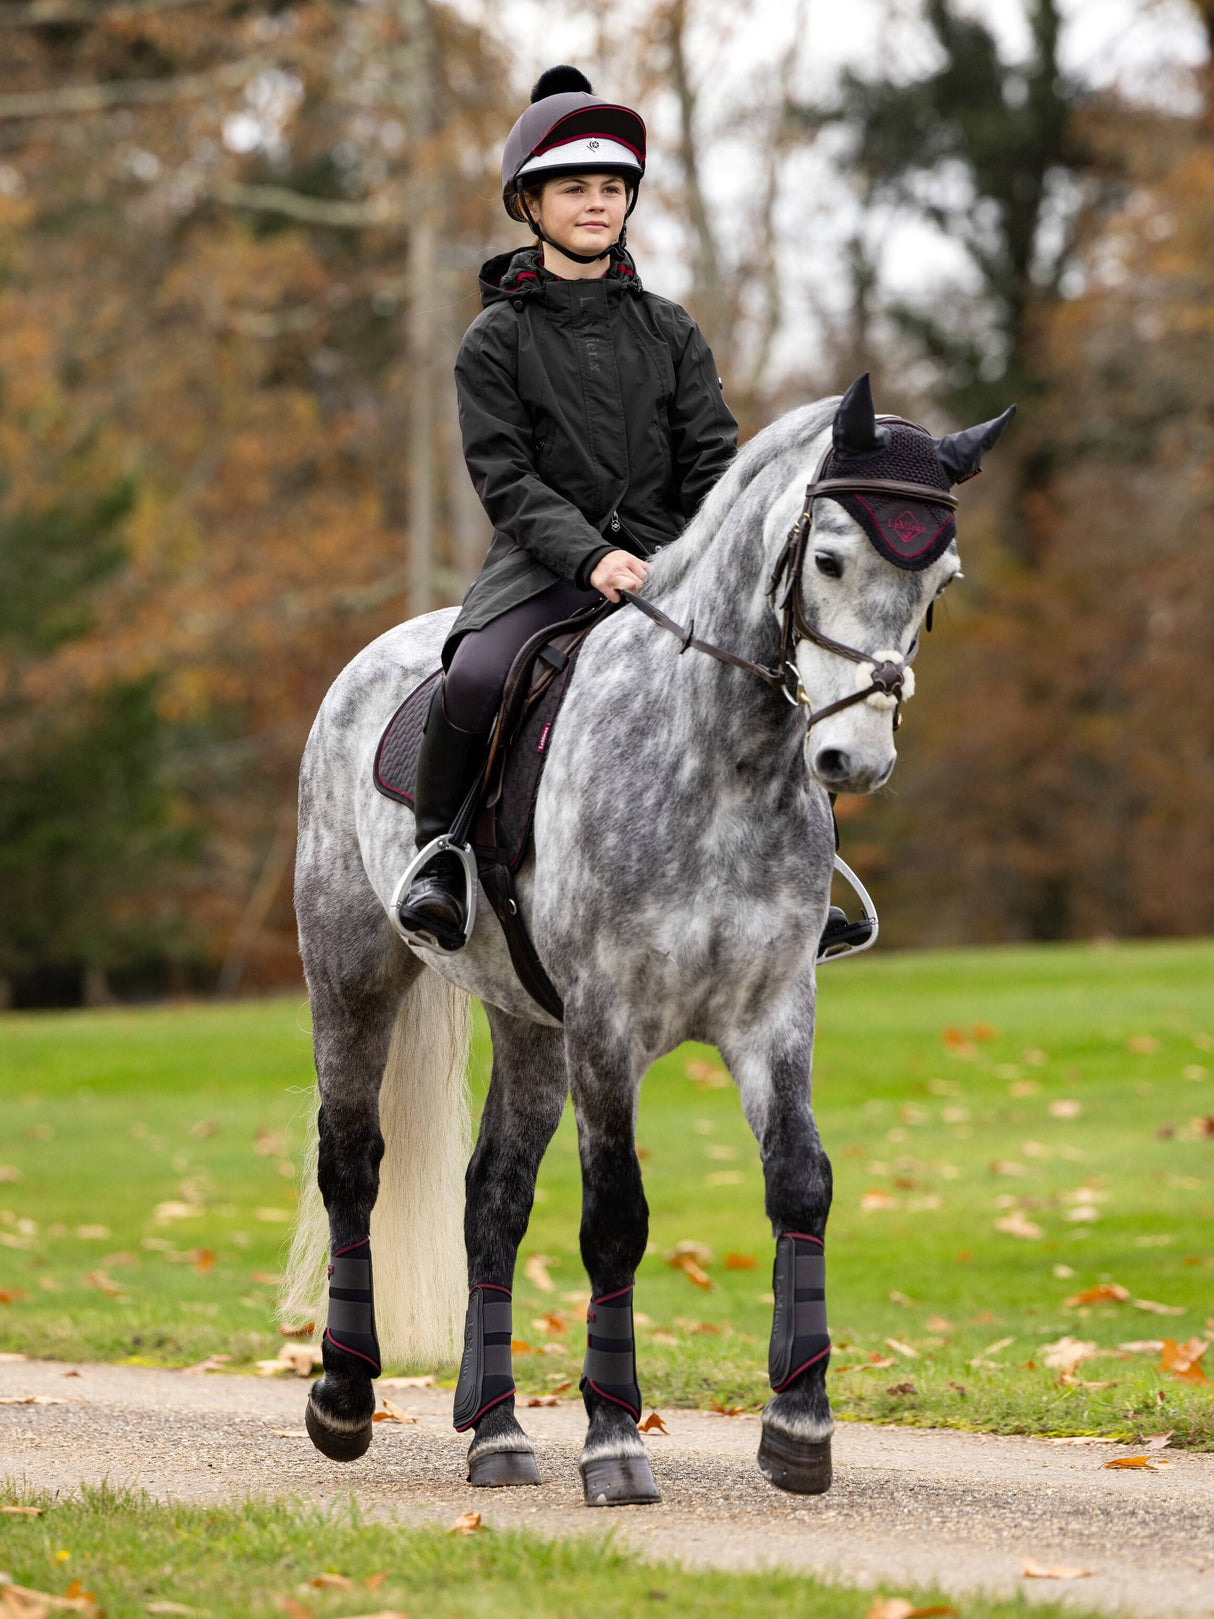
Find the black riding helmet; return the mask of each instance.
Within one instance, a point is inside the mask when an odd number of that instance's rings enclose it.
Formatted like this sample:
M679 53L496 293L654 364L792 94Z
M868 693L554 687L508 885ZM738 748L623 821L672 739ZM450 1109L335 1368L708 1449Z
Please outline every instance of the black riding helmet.
M563 64L544 72L532 90L531 103L512 128L505 144L502 168L502 199L510 218L528 224L537 237L553 246L531 214L522 187L566 174L603 173L617 174L632 186L628 214L632 212L645 166L646 134L644 122L636 112L593 95L589 81L575 68ZM609 248L588 256L558 249L579 264L596 262ZM624 247L626 227L612 247Z

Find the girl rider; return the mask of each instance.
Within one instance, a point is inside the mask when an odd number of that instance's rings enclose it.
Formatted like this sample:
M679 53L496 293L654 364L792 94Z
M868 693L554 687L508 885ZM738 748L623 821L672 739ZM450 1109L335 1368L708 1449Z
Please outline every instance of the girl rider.
M543 73L506 143L502 173L505 210L539 238L535 246L492 258L480 272L483 310L464 336L455 371L465 458L474 484L494 527L491 547L443 647L444 675L429 710L417 771L416 828L418 849L449 830L485 758L489 732L511 662L523 643L541 628L644 582L650 555L677 537L736 452L737 424L724 401L712 354L694 321L680 306L643 290L625 246L625 221L635 205L645 165L645 126L635 111L597 98L581 72L563 65ZM399 907L400 925L419 943L457 951L465 940L464 870L456 856L440 851L421 869Z

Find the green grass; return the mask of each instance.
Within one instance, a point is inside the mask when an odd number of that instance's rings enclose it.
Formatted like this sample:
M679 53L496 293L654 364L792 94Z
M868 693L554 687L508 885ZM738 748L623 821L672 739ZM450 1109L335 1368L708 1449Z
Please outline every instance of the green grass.
M1214 1447L1214 1383L1191 1385L1157 1369L1157 1354L1117 1352L1123 1342L1214 1335L1214 1135L1196 1121L1214 1116L1214 945L1190 943L882 956L823 971L815 1088L817 1116L836 1174L828 1242L833 1401L838 1415L1017 1432L1142 1434L1174 1427L1177 1442ZM297 1146L311 1078L306 1008L299 998L240 1005L0 1018L0 1160L22 1176L0 1187L0 1289L25 1294L0 1310L0 1350L181 1363L224 1351L239 1365L277 1346L268 1308L286 1229L257 1215L292 1204L282 1132ZM711 1051L685 1047L655 1066L646 1080L638 1132L651 1211L651 1247L637 1281L642 1388L650 1404L758 1404L764 1398L771 1251L757 1150ZM567 1116L546 1159L524 1255L548 1256L552 1292L519 1277L515 1311L519 1387L535 1392L576 1378L584 1278L577 1252L579 1189L572 1120ZM1042 1347L1068 1334L1108 1353L1082 1362L1069 1383L1042 1363ZM708 1246L711 1290L698 1289L663 1257L680 1240ZM1181 1313L1160 1316L1128 1302L1067 1306L1066 1298L1105 1281ZM482 1023L472 1077L479 1096L489 1067ZM995 1228L1010 1218L1041 1234L1020 1238ZM120 1294L98 1290L98 1270Z
M43 1517L0 1517L0 1566L16 1585L57 1594L91 1592L108 1619L144 1619L149 1603L175 1603L216 1618L289 1613L300 1619L406 1612L432 1619L562 1619L591 1612L605 1619L631 1619L636 1613L762 1619L774 1612L795 1619L864 1619L874 1594L826 1584L805 1575L777 1572L737 1575L642 1561L595 1536L546 1541L534 1535L481 1530L468 1536L362 1521L352 1506L328 1511L291 1503L251 1502L234 1507L153 1506L147 1499L102 1488L58 1500L26 1493L20 1500L45 1507ZM1054 1604L971 1596L964 1601L966 1619L1055 1619L1075 1610ZM343 1576L348 1587L314 1587L310 1582L325 1573ZM915 1593L921 1606L943 1601L937 1592ZM0 1487L0 1501L18 1501Z

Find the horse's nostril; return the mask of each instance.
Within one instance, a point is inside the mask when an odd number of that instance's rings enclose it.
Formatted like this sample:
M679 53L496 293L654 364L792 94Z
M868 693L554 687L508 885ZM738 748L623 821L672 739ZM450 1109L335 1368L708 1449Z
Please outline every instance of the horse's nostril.
M815 761L815 771L821 780L841 781L848 779L852 772L849 756L841 750L834 748L823 748L817 755Z

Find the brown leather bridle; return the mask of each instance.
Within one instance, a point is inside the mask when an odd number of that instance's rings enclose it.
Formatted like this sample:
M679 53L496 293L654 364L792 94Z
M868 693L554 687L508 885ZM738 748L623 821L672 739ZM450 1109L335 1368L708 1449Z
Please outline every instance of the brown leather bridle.
M621 588L619 595L681 640L680 655L690 647L752 674L779 690L791 704L808 709L807 729L826 717L875 696L893 697L895 705L894 727L898 726L906 672L918 649L918 634L904 660L883 660L828 637L807 622L802 611L800 582L813 521L812 506L817 498L839 494L874 494L922 501L956 510L957 497L935 486L876 478L822 478L832 451L828 448L807 488L801 513L784 542L769 580L767 595L774 598L782 583L780 658L776 667L758 664L694 636L694 618L686 629L647 600ZM872 664L871 684L814 711L795 662L797 645L803 639L859 665ZM881 417L882 422L902 422L901 418Z

